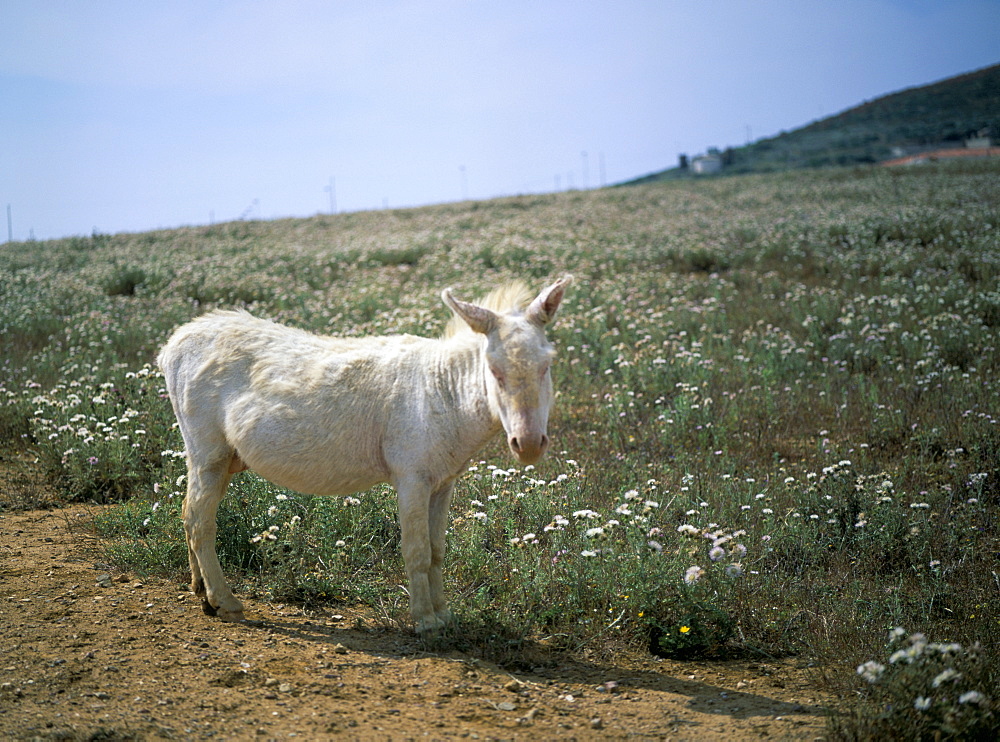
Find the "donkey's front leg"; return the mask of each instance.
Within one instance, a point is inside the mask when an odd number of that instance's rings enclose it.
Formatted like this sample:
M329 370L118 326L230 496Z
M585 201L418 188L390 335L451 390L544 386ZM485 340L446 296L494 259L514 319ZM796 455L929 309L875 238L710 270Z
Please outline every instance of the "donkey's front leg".
M400 481L397 485L401 534L401 548L409 583L410 611L418 633L434 631L442 627L446 622L437 616L432 596L431 575L433 558L429 512L432 490L427 484L415 477Z
M432 494L429 505L429 524L431 547L431 564L429 574L430 595L434 612L438 619L445 623L449 622L452 618L443 589L443 563L446 545L446 533L449 521L451 498L455 482L451 481L441 487Z

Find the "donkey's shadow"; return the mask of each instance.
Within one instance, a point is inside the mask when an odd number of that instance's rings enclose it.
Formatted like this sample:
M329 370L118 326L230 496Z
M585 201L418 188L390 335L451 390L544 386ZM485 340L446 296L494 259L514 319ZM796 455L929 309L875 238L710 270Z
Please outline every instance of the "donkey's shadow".
M643 690L688 697L687 705L692 711L741 719L782 716L823 717L829 714L829 709L817 705L786 702L761 693L732 689L705 681L678 677L668 672L623 667L577 657L534 640L518 640L517 647L499 658L496 652L463 636L460 624L429 637L414 634L406 628L381 627L377 628L325 626L305 616L243 622L247 631L262 631L291 640L340 652L368 654L373 662L383 662L387 659L423 658L438 657L444 660L461 663L478 672L516 681L527 687L574 683L611 694L626 693L631 690ZM737 660L724 660L720 662L743 668L747 662Z

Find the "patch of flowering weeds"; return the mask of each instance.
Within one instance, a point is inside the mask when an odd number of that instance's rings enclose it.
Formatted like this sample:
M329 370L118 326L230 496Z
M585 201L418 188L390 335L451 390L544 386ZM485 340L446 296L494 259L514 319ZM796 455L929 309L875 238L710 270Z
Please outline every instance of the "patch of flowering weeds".
M643 617L650 628L650 649L655 654L667 657L684 657L717 653L733 637L737 624L733 603L737 583L745 577L744 561L749 553L743 541L748 533L743 529L731 531L712 524L706 529L685 523L675 529L681 541L677 548L678 564L688 564L667 599L653 602Z
M978 643L968 646L953 642L930 642L923 633L908 634L901 626L890 631L885 656L859 664L855 672L863 684L861 690L863 706L850 722L862 737L902 739L986 739L994 737L1000 723L1000 702L996 687L990 680L989 663L984 650Z
M501 605L520 616L533 614L547 630L570 624L589 626L588 634L612 630L645 636L654 652L666 656L705 654L719 649L732 637L736 624L731 616L734 587L744 576L743 562L748 552L744 542L745 531L718 527L672 526L665 511L675 498L662 490L656 479L623 491L601 508L583 505L585 475L574 460L565 460L565 472L542 481L531 467L523 471L503 470L481 463L472 467L471 487L476 494L465 513L453 523L451 547L459 552L456 563L461 581L490 585L491 606Z
M859 475L854 472L852 462L845 459L825 467L819 472L809 472L806 476L806 486L800 497L803 509L792 513L793 518L809 524L816 530L819 538L838 545L852 543L861 536L885 525L876 524L872 514L878 508L892 505L896 500L893 481L887 474Z
M135 372L119 371L115 380L100 382L85 377L58 384L49 390L31 397L33 412L30 422L35 451L46 470L65 490L71 499L120 499L137 494L157 476L162 464L159 453L175 438L173 416L165 395L161 373L147 365Z
M233 555L245 554L244 560L256 570L270 597L283 600L297 600L309 603L326 600L368 600L371 586L400 579L399 530L396 518L395 493L389 486L380 486L354 496L322 497L303 495L278 488L248 472L235 484L230 503L224 500L220 513L220 524L231 520L235 535L226 539ZM220 536L220 558L225 547Z
M116 507L100 511L94 518L95 529L102 539L101 547L109 562L142 574L175 572L187 568L187 551L181 516L187 481L184 451L167 450L161 452L162 466L158 480Z
M932 534L928 524L935 518L931 506L925 499L915 498L897 490L893 477L886 473L858 474L850 460L841 460L816 472L806 473L804 488L794 478L788 483L796 502L786 515L787 536L798 535L826 549L852 549L860 556L859 563L863 569L877 570L886 568L889 559L898 564L909 563L914 565L924 562L929 548L928 541Z

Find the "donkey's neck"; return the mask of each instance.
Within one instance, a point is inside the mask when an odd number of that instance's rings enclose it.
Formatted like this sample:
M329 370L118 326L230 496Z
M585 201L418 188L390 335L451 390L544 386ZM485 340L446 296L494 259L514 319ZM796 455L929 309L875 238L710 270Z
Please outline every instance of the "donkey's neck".
M469 443L470 457L502 429L499 416L492 410L487 393L485 377L486 367L482 349L484 342L479 335L470 336L466 335L442 340L442 352L439 379L440 393L453 407L456 413L456 421L466 431L462 438Z

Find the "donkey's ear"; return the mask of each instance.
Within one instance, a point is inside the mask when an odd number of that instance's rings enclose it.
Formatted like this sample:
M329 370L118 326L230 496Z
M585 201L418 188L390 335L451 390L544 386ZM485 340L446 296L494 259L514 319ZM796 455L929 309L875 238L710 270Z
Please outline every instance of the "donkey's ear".
M526 317L533 323L539 325L545 325L553 320L563 298L565 289L573 280L572 275L567 274L545 289L531 302L526 311Z
M442 293L442 297L445 303L451 308L453 312L464 320L474 332L488 334L496 327L497 315L489 309L456 299L452 294L450 289L445 289Z

